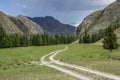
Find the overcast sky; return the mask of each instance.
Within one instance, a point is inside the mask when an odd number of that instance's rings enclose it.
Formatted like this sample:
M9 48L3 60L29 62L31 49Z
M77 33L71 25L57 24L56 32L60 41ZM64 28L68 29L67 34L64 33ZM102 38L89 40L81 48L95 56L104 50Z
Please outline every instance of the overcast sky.
M0 0L0 11L2 11L7 14L14 16L19 15L29 16L32 17L51 16L55 17L55 18L64 23L74 25L81 23L81 22L86 16L95 11L98 10L102 9L111 3L115 1L116 0Z

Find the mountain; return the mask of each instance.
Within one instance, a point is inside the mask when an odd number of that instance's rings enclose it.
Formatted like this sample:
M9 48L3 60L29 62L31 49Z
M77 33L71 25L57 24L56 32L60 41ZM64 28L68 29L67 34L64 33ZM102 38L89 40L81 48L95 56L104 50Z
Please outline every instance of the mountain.
M17 33L23 34L23 32L16 26L18 25L16 25L11 21L9 17L2 12L0 12L0 23L3 27L3 29L8 33L12 33L10 34Z
M120 39L120 28L119 28L115 30L115 34L116 33L118 38Z
M45 16L47 17L36 17L32 18L28 17L30 19L41 26L42 26L43 30L50 35L53 35L57 34L60 35L58 34L68 35L72 35L75 30L75 27L70 25L64 24L54 18L50 16Z
M45 32L49 34L50 35L60 34L67 35L72 35L75 30L75 27L70 25L64 24L60 22L52 17L48 16L44 17L36 17L32 18L23 16L17 16L15 17L7 15L2 12L0 12L0 23L5 31L10 34L16 34L14 33L21 34L43 34Z
M42 28L40 27L42 26L40 26L27 18L23 16L15 16L17 17L9 16L7 15L2 12L0 12L0 23L5 31L10 34L16 34L14 33L21 34L43 34L44 33Z
M76 30L76 34L79 35L79 36L84 34L85 30L87 30L88 34L92 34L99 31L100 29L104 29L107 28L110 23L114 22L119 19L120 19L120 0L117 0L117 1L111 4L102 10L97 11L87 16L83 21L77 28Z

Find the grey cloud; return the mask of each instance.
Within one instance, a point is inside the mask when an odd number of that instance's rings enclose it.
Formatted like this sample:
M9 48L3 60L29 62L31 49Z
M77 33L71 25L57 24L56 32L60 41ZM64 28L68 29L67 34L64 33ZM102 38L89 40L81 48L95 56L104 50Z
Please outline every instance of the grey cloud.
M78 11L83 10L81 11L86 10L93 10L98 8L98 9L103 7L107 4L103 4L107 2L106 1L107 1L108 5L111 1L115 1L114 0L103 0L105 1L102 0L41 0L43 1L39 0L36 0L37 3L36 4L32 4L36 7L36 5L39 5L39 7L43 7L43 5L46 10L47 10L47 9L55 11L76 11L80 10Z
M29 10L33 10L33 12L39 11L37 12L42 11L46 12L55 11L59 12L72 11L80 11L93 10L100 9L106 6L106 4L110 4L108 3L112 2L116 0L23 0L25 1L15 0L17 1L22 5L24 3L26 7L26 8L24 8L23 9L24 12L24 9L27 9L27 8L28 7L30 8L28 8Z
M108 4L113 1L115 0L103 0L105 1L101 0L23 0L25 1L20 1L21 3L25 3L27 5L32 9L37 10L41 10L45 11L43 10L47 11L45 10L54 11L80 11L89 10L93 10L103 8L106 4L105 5L106 1Z
M15 0L17 4L18 2L21 6L22 11L26 14L27 12L28 16L51 16L55 17L65 23L69 23L71 24L82 21L83 18L93 11L104 8L106 6L112 2L116 0L23 0L25 1L21 0ZM25 6L22 6L23 5Z

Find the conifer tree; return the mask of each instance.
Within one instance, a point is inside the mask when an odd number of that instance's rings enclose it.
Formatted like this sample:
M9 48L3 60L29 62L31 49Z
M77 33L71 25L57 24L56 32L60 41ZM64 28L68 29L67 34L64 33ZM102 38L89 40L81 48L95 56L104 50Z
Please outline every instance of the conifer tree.
M47 41L46 34L45 32L42 36L43 40L43 44L44 46L47 45Z
M116 34L114 34L114 31L112 27L114 26L110 25L106 30L103 43L103 45L104 43L103 48L106 49L110 50L111 53L113 49L117 49L118 47Z
M6 39L7 41L6 37L6 33L2 27L2 25L0 25L0 48L5 48L6 46Z
M17 34L13 34L12 37L12 41L13 47L19 47L20 45L20 36Z
M29 35L20 35L20 46L25 46L23 47L28 46L30 45L30 40Z
M43 45L43 41L41 35L37 34L36 37L36 46L42 46Z
M12 47L12 42L10 36L6 34L4 37L3 42L4 40L4 45L3 43L4 48L8 48Z
M55 44L59 44L60 43L59 39L60 41L59 35L56 34L55 37Z

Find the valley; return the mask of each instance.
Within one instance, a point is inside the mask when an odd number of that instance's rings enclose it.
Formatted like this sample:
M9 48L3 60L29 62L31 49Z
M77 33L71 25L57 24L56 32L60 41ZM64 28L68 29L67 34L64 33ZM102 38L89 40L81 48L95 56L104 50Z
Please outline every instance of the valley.
M66 79L71 80L78 80L66 74L62 75L64 74L58 71L44 66L40 66L31 64L32 61L39 61L41 57L55 50L64 48L64 45L59 45L57 46L51 46L35 47L25 47L21 48L5 49L0 49L0 80L25 80L29 79L32 80L54 80L58 79L59 80L59 79L66 80Z
M9 49L0 49L0 54L1 52L0 59L1 59L0 66L1 66L0 69L0 79L8 80L6 79L13 80L25 80L29 78L32 80L38 79L39 80L49 80L53 79L54 80L58 79L67 80L65 79L72 80L78 80L85 76L85 78L89 77L87 80L89 79L91 80L95 79L104 80L108 80L112 79L111 76L108 75L108 77L102 76L98 74L99 75L95 75L93 71L93 73L84 71L84 68L88 69L102 72L110 74L115 75L118 77L120 77L119 68L120 64L119 60L115 60L115 58L119 58L119 53L120 47L118 50L114 50L112 53L108 53L110 52L101 48L103 47L101 46L90 44L71 44L66 46L68 46L69 47L64 50L65 45L48 46L34 47L17 48ZM58 64L56 64L57 61L50 62L52 61L50 60L54 60L53 58L61 62ZM80 69L80 70L74 67L75 65L78 66L82 66ZM62 70L66 69L68 73L65 72L61 72L61 67L62 69ZM57 52L61 52L58 54L56 54L52 56L51 55ZM44 58L48 63L44 62L43 60ZM79 77L79 78L75 76L75 74L80 76ZM42 60L43 55L44 57L46 54L46 59L45 56ZM49 69L49 65L53 67L51 67ZM83 78L82 80L86 80L86 79ZM58 69L56 67L56 66L60 68ZM72 67L67 67L69 66L74 66ZM36 62L38 63L35 64L35 61ZM120 80L118 79L116 78L116 80ZM68 63L70 63L70 64L65 64ZM82 77L80 77L81 74ZM62 63L63 62L64 62L66 63ZM48 58L47 56L48 54ZM33 61L34 63L32 63ZM83 66L83 70L82 68ZM53 52L54 51L56 52ZM54 53L51 53L52 52ZM70 72L71 71L73 72ZM63 74L64 73L64 76Z
M24 1L18 0L11 0L13 1L5 0L1 0L0 7L0 80L120 80L120 0L91 0L93 1L87 0L22 0Z

